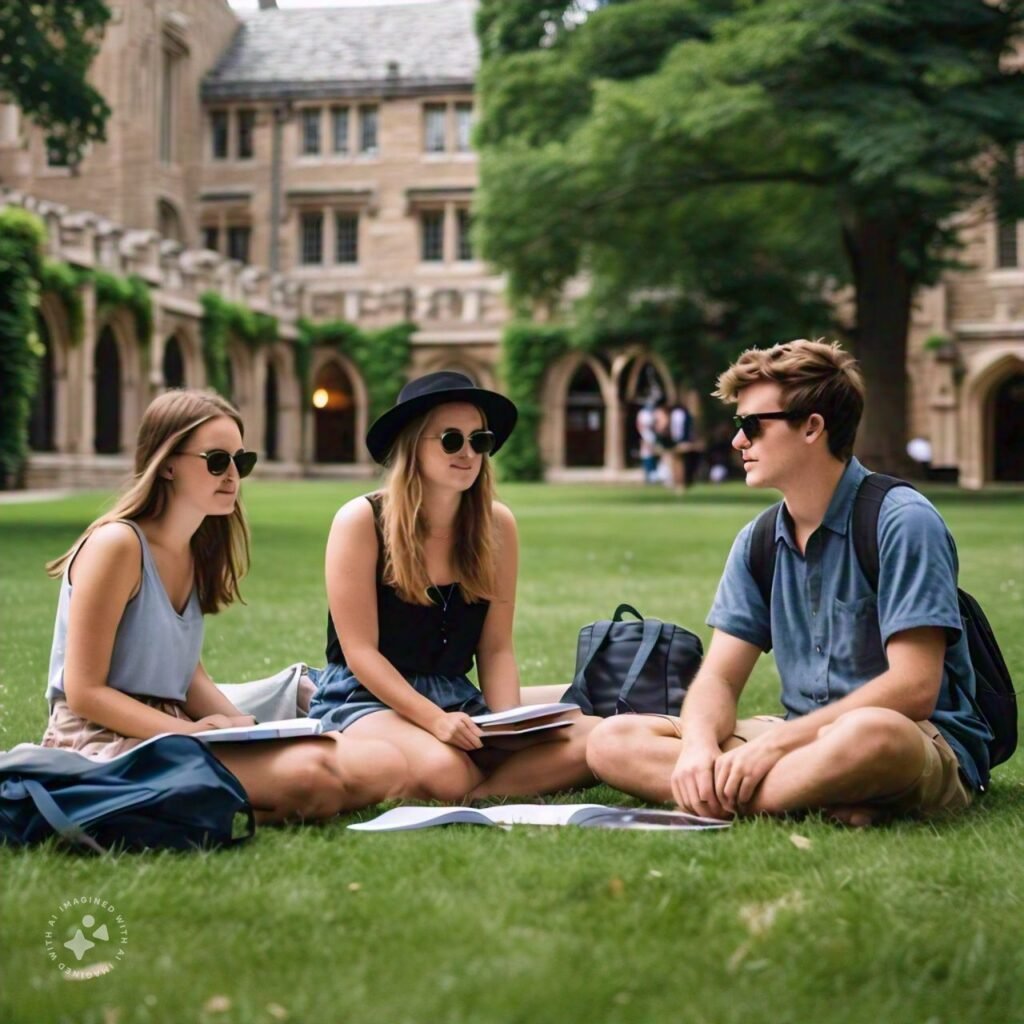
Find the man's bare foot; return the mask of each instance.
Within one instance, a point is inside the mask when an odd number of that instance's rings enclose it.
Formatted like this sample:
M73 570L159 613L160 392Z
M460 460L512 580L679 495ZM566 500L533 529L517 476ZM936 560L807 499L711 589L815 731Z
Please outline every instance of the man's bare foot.
M827 810L827 816L838 823L854 828L865 828L880 823L885 818L880 808L869 805L846 805L833 807Z

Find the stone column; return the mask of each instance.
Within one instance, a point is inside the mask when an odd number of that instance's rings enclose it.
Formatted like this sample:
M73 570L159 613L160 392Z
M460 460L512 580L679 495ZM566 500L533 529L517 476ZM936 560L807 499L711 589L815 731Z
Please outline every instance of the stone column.
M97 316L95 291L91 283L80 287L83 308L81 344L77 347L79 372L78 379L83 383L79 391L81 399L78 409L78 430L74 432L69 449L80 454L92 454L94 447L95 417L95 374L94 359L96 343Z

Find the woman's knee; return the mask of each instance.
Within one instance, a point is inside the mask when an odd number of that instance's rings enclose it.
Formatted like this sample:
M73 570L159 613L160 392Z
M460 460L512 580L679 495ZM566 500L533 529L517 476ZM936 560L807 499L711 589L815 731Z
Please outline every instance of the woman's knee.
M645 739L651 735L650 724L639 716L621 715L605 719L597 723L589 733L586 746L586 760L591 770L600 777L603 771L613 770L625 760L631 758L644 744Z
M422 752L413 762L413 787L427 798L443 801L460 801L477 786L482 778L481 774L467 754L453 747L438 743L436 748Z
M338 813L344 805L345 789L344 781L336 770L329 753L318 746L308 746L300 756L293 757L277 774L280 790L281 812L290 817L313 818L325 817Z

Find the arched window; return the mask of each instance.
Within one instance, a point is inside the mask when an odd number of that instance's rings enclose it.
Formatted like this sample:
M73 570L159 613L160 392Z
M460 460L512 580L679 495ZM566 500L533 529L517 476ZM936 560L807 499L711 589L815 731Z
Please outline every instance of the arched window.
M159 199L157 209L158 232L165 238L180 242L184 242L184 237L181 218L174 204L164 199Z
M186 385L184 362L181 347L176 337L172 336L166 340L163 358L163 371L164 387L169 388L180 388Z
M643 361L645 357L640 356L641 363L638 367L636 362L625 368L619 378L619 395L625 419L624 429L622 433L625 448L624 461L626 466L635 466L640 464L640 437L637 425L638 414L648 400L656 400L667 395L666 383L653 363Z
M45 321L40 315L37 319L38 336L44 350L38 366L38 385L29 422L29 447L35 451L55 451L55 379L52 341Z
M570 383L566 400L565 423L565 466L603 466L604 460L605 407L598 380L593 369L584 362L576 371Z
M331 362L324 365L316 375L313 392L315 448L315 461L326 463L346 463L355 461L355 406L353 389L348 376L338 363Z
M1024 373L1019 372L1004 380L994 392L992 402L994 477L995 481L1024 481Z
M278 459L278 414L279 394L277 370L273 361L268 361L266 375L264 393L264 419L265 429L263 445L263 456L268 460L274 461Z
M121 368L118 347L112 330L108 326L101 333L94 355L94 449L97 453L112 454L120 452L121 414Z

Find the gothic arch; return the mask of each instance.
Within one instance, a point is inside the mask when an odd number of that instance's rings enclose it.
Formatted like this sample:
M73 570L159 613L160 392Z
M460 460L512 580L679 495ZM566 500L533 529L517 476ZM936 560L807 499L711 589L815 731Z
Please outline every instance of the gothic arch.
M343 354L329 349L324 349L315 353L310 365L310 399L315 394L318 380L329 382L330 367L340 370L341 376L349 389L352 404L350 417L342 424L340 415L338 425L353 433L352 445L346 444L346 454L351 453L351 461L358 464L367 462L369 458L363 442L368 426L368 413L369 397L362 377L354 363ZM306 458L309 462L332 461L318 458L318 426L324 438L323 431L330 429L325 417L317 415L318 411L312 404L308 409L309 428L306 432ZM333 454L323 447L319 455Z
M968 487L980 487L993 480L995 468L995 446L994 399L1001 385L1016 374L1024 373L1024 346L1019 344L993 346L986 358L973 366L964 382L962 393L964 400L961 407L961 428L964 443L961 464L961 482Z
M132 318L125 310L119 309L112 315L99 321L96 326L95 340L91 350L92 359L88 371L93 397L93 434L91 446L94 451L105 454L117 454L129 451L137 430L146 396L142 380L139 347Z
M70 328L66 311L62 301L51 293L44 293L41 297L38 309L41 339L47 347L47 366L41 367L41 371L48 374L47 391L37 395L33 418L40 417L35 427L46 435L46 449L61 452L69 451L72 446L69 442L68 425L72 422L69 396L72 391L77 392L79 388L72 389L69 384L69 353L71 346ZM41 408L45 402L50 406Z
M568 353L555 362L548 371L542 389L542 408L548 411L541 425L541 455L545 465L554 469L564 468L567 464L566 442L569 389L575 375L584 365L593 374L604 409L604 456L601 464L607 468L614 466L616 453L614 438L617 432L613 429L619 405L613 380L605 366L593 355L579 351Z

